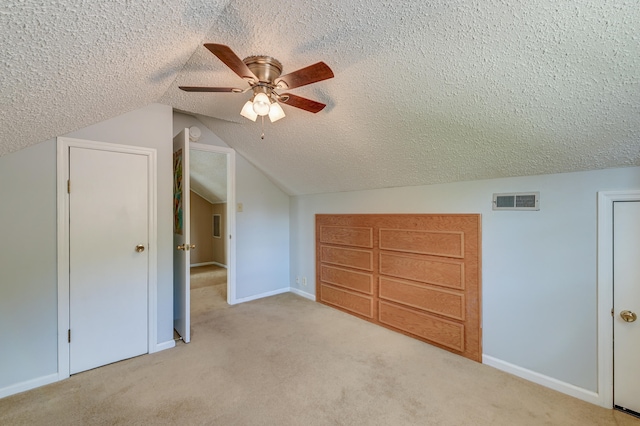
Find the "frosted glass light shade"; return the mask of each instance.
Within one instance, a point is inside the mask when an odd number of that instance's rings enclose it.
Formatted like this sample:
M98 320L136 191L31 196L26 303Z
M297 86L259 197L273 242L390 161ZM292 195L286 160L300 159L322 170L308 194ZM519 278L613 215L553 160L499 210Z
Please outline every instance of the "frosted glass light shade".
M252 120L252 121L256 121L257 117L257 115L253 108L253 104L251 101L247 101L244 105L240 114L246 118Z
M274 122L281 119L285 117L285 114L283 110L280 105L276 102L275 102L270 106L269 117L272 123L273 122Z
M259 93L255 95L253 102L253 109L256 114L260 116L264 116L269 114L270 108L270 101L267 95L263 93Z

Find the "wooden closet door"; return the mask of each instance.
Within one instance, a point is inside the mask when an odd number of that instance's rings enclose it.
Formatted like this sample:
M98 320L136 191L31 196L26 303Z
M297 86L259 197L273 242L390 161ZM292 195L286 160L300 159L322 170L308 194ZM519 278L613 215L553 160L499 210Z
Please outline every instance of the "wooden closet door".
M316 293L318 301L383 326L416 338L477 361L481 362L480 265L480 216L469 214L414 214L364 215L316 215Z

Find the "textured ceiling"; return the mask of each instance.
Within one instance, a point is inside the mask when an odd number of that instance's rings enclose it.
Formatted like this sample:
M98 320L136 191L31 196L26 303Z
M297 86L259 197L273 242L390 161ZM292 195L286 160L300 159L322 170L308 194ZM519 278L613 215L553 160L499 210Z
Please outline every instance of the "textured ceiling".
M226 180L227 174L226 166L227 158L226 154L190 149L190 189L211 203L227 202L227 184Z
M83 0L1 0L0 8L0 155L79 129L157 101L161 97L197 47L212 24L224 11L227 1L205 0L137 1L129 0L89 1Z
M0 155L156 101L193 114L291 195L413 185L640 165L640 8L637 1L545 0L458 0L410 1L363 0L344 2L329 0L282 2L171 0L153 2L113 1L109 2L4 0L0 6L0 101ZM290 91L329 105L317 115L285 106L286 118L275 123L265 122L265 140L260 140L261 126L240 117L239 110L250 94L180 92L177 85L247 86L203 46L204 41L229 45L241 58L262 53L280 59L287 73L322 60L332 68L336 78Z

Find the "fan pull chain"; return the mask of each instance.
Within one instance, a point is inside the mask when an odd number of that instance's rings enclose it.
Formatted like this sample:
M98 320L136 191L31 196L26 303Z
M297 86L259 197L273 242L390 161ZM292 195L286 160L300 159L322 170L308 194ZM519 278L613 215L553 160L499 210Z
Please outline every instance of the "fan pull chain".
M261 116L262 124L262 129L261 138L263 141L265 136L264 133L264 116Z

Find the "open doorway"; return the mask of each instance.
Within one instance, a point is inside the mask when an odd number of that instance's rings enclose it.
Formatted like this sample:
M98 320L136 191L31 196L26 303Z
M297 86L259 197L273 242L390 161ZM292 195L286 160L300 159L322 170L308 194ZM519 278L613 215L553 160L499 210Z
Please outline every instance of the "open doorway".
M225 252L220 263L226 269L226 304L236 304L235 266L235 151L229 148L189 142L189 129L185 128L173 139L174 163L174 295L174 338L187 343L191 340L192 309L191 274L192 255L204 251L204 247L199 248L197 244L191 240L191 216L190 212L191 182L195 184L196 191L202 194L207 186L214 193L225 194L217 198L224 201L226 215L224 228L219 221L217 231L225 242ZM195 311L210 310L213 306L209 298L196 299ZM212 189L214 185L227 189ZM192 164L191 155L195 156L196 160ZM198 322L198 318L194 318L192 322ZM214 238L211 233L207 238Z
M230 159L231 154L224 149L200 144L190 143L190 240L197 248L191 251L190 268L191 317L195 323L199 314L215 309L227 308L233 299L230 293L236 287L229 285L233 273L231 266L233 259L231 228L234 222L233 182L228 181L234 177L229 169L233 163Z

